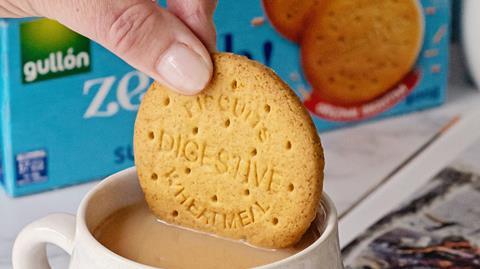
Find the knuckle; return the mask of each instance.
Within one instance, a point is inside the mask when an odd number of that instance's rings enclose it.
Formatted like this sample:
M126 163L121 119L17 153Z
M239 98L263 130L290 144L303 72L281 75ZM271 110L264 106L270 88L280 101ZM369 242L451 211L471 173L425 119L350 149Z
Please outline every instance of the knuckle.
M195 0L191 0L187 1L182 1L176 2L179 6L184 19L197 19L203 15L204 11L204 5L199 2L201 1Z
M104 33L105 42L113 49L120 53L128 51L144 38L148 33L149 21L154 15L155 9L152 8L143 3L139 3L128 7L117 13L112 15L107 21Z
M205 13L202 7L197 5L192 10L191 8L190 12L186 14L188 15L186 17L190 19L198 20L203 18L205 14L203 13Z
M191 21L203 21L208 20L212 17L214 12L216 8L217 2L216 0L201 0L197 1L185 1L185 5L183 9L184 13L184 19Z

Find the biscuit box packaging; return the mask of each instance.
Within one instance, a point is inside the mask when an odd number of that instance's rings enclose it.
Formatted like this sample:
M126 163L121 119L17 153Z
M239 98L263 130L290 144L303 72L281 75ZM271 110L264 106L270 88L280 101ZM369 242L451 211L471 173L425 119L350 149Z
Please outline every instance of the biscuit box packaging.
M319 132L366 121L401 114L439 105L444 102L446 92L450 22L450 0L408 0L402 1L364 0L352 1L348 0L302 1L251 0L247 1L220 1L217 16L219 49L246 55L269 66L295 90L312 116Z
M151 82L150 78L134 69L97 44L51 20L35 18L37 19L6 19L1 22L2 80L1 98L3 183L7 193L13 197L102 178L119 170L133 165L132 136L134 119L141 97Z
M51 20L34 18L30 19L0 19L1 79L1 180L9 196L18 196L98 179L133 165L132 137L134 120L141 98L151 82L147 76L135 70L99 45ZM390 12L387 17L398 18L398 22L381 16L377 20L387 20L387 29L404 24L401 19L411 21L422 30L412 30L401 42L410 43L410 54L401 52L411 63L411 71L400 70L395 74L403 76L388 89L376 90L360 103L353 100L336 100L324 95L327 88L338 95L344 92L341 84L321 84L315 73L324 74L337 70L341 74L344 58L340 57L330 69L313 65L314 72L304 73L305 58L316 57L314 63L321 61L318 57L325 54L321 44L306 45L302 40L310 28L314 36L321 35L322 26L308 27L312 18L324 18L326 9L317 13L318 7L308 6L310 1L303 1L298 5L279 7L260 0L242 1L219 1L215 15L218 49L242 54L268 65L294 89L310 112L319 132L353 124L363 121L409 112L441 104L445 96L449 26L449 0L430 0L414 1L416 9L412 15ZM385 36L382 26L370 30L366 24L356 23L374 34L366 34L368 43ZM362 76L385 83L382 78L368 75L382 69L382 62L375 58L376 70L368 66ZM360 53L353 65L363 69L365 60ZM338 17L350 18L345 10L339 9ZM380 50L388 40L366 50ZM354 74L343 81L356 82ZM361 85L372 86L360 80L354 86ZM336 34L342 34L340 26L340 20ZM386 68L387 72L394 73L395 68ZM381 6L395 11L397 7ZM326 15L335 13L335 6ZM346 33L345 42L352 38ZM310 47L304 54L302 47ZM299 14L310 18L304 20ZM371 1L351 1L366 3ZM354 9L366 9L361 6Z

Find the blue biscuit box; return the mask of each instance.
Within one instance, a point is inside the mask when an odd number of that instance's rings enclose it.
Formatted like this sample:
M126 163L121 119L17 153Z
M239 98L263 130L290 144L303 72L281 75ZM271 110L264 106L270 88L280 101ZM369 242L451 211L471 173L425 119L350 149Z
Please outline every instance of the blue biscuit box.
M132 133L135 116L142 97L151 82L150 78L134 69L99 45L51 20L39 18L26 19L0 19L1 79L1 164L0 177L8 195L18 196L102 178L115 172L133 165ZM312 90L302 71L299 45L285 38L272 26L260 0L242 1L219 1L215 17L217 28L218 49L245 55L271 67L296 91L310 112L319 131L327 130L353 124L363 120L376 119L442 104L445 95L449 25L449 0L425 0L419 1L424 20L424 42L415 66L396 87L380 98L361 106L347 107L326 103L311 94Z
M8 194L17 196L101 178L122 169L133 165L132 141L132 130L136 112L143 94L151 82L147 76L135 70L99 45L51 20L43 19L24 19L22 20L3 20L1 27L2 74L1 109L3 184Z

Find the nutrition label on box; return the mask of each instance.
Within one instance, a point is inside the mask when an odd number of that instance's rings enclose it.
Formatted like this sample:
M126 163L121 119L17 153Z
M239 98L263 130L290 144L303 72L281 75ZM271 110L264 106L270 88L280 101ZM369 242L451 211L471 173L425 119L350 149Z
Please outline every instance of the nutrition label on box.
M39 182L47 180L47 153L43 150L39 150L30 152L18 154L15 159L16 161L16 181L17 185L22 185L34 182Z

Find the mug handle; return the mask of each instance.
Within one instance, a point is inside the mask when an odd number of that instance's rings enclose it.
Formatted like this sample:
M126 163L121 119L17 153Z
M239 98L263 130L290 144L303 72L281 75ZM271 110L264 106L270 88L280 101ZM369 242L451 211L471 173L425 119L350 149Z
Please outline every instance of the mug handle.
M75 216L68 214L59 213L61 214L52 214L35 221L28 225L20 232L15 241L12 252L12 261L14 269L29 269L33 268L40 269L51 269L46 252L46 244L50 243L58 246L64 250L70 255L72 254L75 231Z

